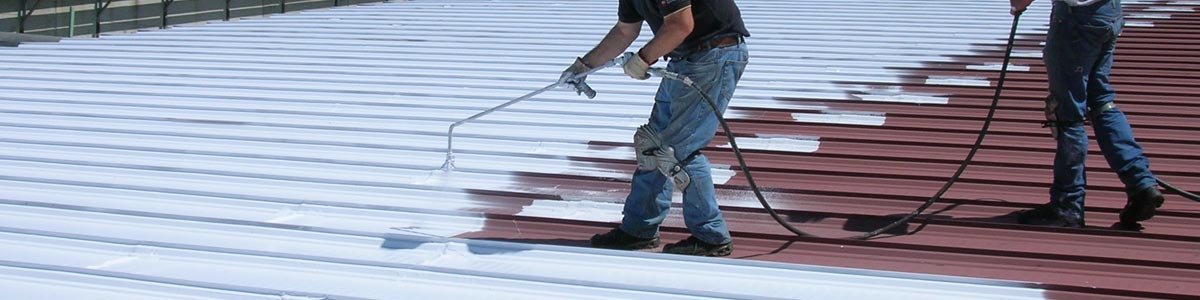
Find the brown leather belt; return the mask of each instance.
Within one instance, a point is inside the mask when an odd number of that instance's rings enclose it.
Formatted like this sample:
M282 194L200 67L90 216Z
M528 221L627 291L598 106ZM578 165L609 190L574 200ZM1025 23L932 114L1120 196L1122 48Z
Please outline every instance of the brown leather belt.
M676 50L664 56L671 59L680 59L689 55L713 49L737 45L742 43L745 39L740 35L733 35L709 40L687 50Z
M697 52L704 51L712 49L725 47L732 46L739 44L743 41L743 37L740 35L729 36L720 38L712 39L699 45L694 49L689 52Z

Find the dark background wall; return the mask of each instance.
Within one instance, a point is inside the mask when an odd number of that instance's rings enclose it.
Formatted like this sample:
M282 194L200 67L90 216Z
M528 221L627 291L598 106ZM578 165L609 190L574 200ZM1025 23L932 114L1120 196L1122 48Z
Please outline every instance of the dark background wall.
M36 9L25 22L24 33L66 37L69 32L71 7L75 12L75 36L91 35L94 31L94 23L96 19L95 0L26 0L26 9L38 1ZM162 22L160 18L163 11L163 0L114 0L110 6L100 14L101 32L107 32L159 27ZM285 3L286 11L291 11L330 7L335 4L335 0L230 0L230 17L234 18L281 13L281 2ZM175 0L169 7L167 24L178 24L225 19L226 0ZM18 33L18 20L17 13L21 0L0 0L0 32ZM384 0L337 0L337 5L347 5L372 2L380 2Z

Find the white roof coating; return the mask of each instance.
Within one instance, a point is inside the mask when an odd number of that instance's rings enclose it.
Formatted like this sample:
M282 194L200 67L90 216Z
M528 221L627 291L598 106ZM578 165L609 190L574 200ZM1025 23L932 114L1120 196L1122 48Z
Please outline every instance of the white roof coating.
M448 124L553 82L564 67L595 44L615 21L615 1L485 0L420 0L334 8L239 20L0 49L0 283L0 299L942 299L1042 299L1043 291L1007 282L774 263L452 238L458 234L480 230L487 217L471 210L485 205L465 191L473 189L549 193L591 202L538 201L522 214L552 218L615 221L620 215L620 195L601 191L529 191L514 184L511 171L625 179L631 172L556 158L562 156L632 160L629 147L591 147L596 142L628 143L634 129L646 120L656 81L632 81L615 68L588 77L599 96L592 101L565 90L546 93L456 129L457 172L441 172ZM995 45L1006 36L1006 1L860 1L814 6L779 0L738 0L751 31L752 58L733 105L737 107L798 108L815 112L794 115L795 121L880 126L887 122L884 113L834 110L774 100L781 97L852 101L946 103L943 95L901 95L885 86L901 82L896 69L968 54L981 45ZM820 136L763 136L746 139L745 147L809 153L820 147ZM919 24L933 18L983 19L996 26L938 27ZM807 20L798 14L844 14L843 23L830 25ZM935 14L913 14L906 23L879 24L878 20L917 11L939 11ZM942 85L983 85L975 78L939 78ZM725 166L716 166L725 180L736 175ZM635 47L651 37L647 27Z

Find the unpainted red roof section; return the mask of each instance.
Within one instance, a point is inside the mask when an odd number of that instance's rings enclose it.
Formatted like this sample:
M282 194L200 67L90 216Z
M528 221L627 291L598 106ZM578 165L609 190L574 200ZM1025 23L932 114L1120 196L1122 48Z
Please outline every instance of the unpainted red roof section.
M975 160L944 197L916 220L867 241L843 239L882 227L918 207L952 175L976 139L993 96L1008 31L1007 1L950 0L830 1L738 0L751 31L751 62L727 114L739 141L774 138L784 146L742 150L769 202L792 224L822 237L796 237L772 220L751 192L742 173L718 184L717 197L734 236L734 255L714 261L658 254L609 266L591 261L644 254L569 247L543 253L488 240L587 247L589 236L611 229L635 166L631 134L649 112L654 82L628 79L618 70L605 70L588 78L601 96L591 101L565 91L548 92L458 129L458 170L441 172L447 125L551 82L573 57L586 52L615 20L614 1L525 1L429 0L354 7L45 44L28 44L1 54L0 99L0 172L1 240L14 245L0 263L5 270L23 269L249 293L271 299L328 295L333 298L384 299L425 287L433 299L508 290L507 300L539 295L548 300L591 286L599 299L648 291L671 295L737 298L777 294L748 289L724 291L618 280L689 278L690 274L646 267L631 277L632 262L700 262L711 266L749 264L796 267L759 261L869 269L837 271L872 277L913 277L968 289L1019 287L1011 299L1044 289L1045 299L1200 299L1200 204L1172 195L1142 233L1110 229L1126 201L1122 186L1091 143L1086 229L1064 229L1017 225L1012 213L1046 203L1055 145L1041 124L1046 86L1040 53L1049 1L1038 1L1024 17L996 119ZM1113 79L1122 107L1159 176L1183 189L1200 190L1199 89L1200 1L1125 1L1129 24L1119 42ZM722 131L704 151L719 171L741 171ZM491 256L471 262L472 247L454 239L503 245L524 256ZM662 232L665 243L688 235L676 205ZM451 275L431 284L417 269ZM970 298L976 295L955 290L929 297ZM846 282L833 291L860 289L860 282ZM593 281L597 269L620 274ZM49 274L50 285L76 278ZM908 285L891 287L905 291L933 289ZM635 46L649 39L646 29Z
M1126 200L1121 184L1104 163L1096 143L1091 143L1086 229L1044 228L1017 224L1011 213L1046 202L1055 147L1046 129L1040 127L1046 84L1040 56L1018 55L1011 64L1030 67L1009 74L994 122L981 150L960 180L944 198L913 222L869 241L796 237L772 221L754 198L741 174L719 187L719 199L735 238L734 258L1000 279L1037 283L1051 299L1197 299L1200 290L1200 205L1173 194L1142 233L1110 229ZM789 103L821 105L837 110L882 112L888 117L884 126L796 123L790 115L803 110L743 108L735 101L730 111L745 117L730 121L734 134L742 138L765 134L820 135L820 150L810 153L743 149L754 175L777 210L802 229L825 237L848 237L884 226L918 206L942 186L967 153L985 117L998 77L998 71L969 69L968 65L999 64L1004 54L1000 42L981 46L973 55L956 57L954 62L928 62L921 67L904 69L904 83L898 85L904 93L950 95L948 105L827 101L812 99L779 98ZM1200 140L1196 140L1200 70L1196 54L1200 47L1200 4L1175 1L1125 1L1126 15L1152 13L1164 6L1182 9L1172 11L1169 19L1152 19L1153 27L1128 26L1120 38L1113 75L1119 106L1128 115L1157 175L1175 185L1195 190L1200 188ZM606 230L611 224L499 215L491 231L467 234L472 237L505 239L519 223L522 240L584 246L589 235ZM629 183L524 173L524 185L623 192ZM721 132L705 152L715 164L738 165ZM991 86L966 87L926 84L928 78L939 76L984 77ZM1039 53L1044 34L1022 34L1017 37L1016 52ZM686 232L677 213L667 220L664 241L686 237ZM632 169L632 161L589 161L614 168ZM1027 16L1022 22L1045 24L1044 16Z

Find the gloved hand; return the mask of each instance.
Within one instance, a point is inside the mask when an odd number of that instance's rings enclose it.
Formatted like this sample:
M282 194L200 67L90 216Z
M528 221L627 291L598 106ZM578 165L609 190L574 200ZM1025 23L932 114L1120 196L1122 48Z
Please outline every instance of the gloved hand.
M657 160L656 167L661 173L667 177L672 179L675 185L680 191L684 191L690 183L690 176L684 169L685 166L680 163L675 157L675 151L673 147L669 146L654 151L654 156Z
M650 77L648 73L650 63L644 61L637 52L626 52L624 55L624 63L623 65L624 73L632 78L639 80L644 80Z
M639 127L634 136L634 144L637 162L638 166L638 170L645 171L649 171L656 170L658 160L655 156L654 151L658 150L663 146L659 136L659 132L648 123Z
M595 97L595 92L585 81L587 76L582 76L575 78L578 74L582 74L592 69L583 62L582 58L577 57L574 63L561 73L558 83L562 84L566 84L571 86L577 93L577 95L586 94L589 99L590 99Z
M1042 126L1050 128L1052 138L1058 140L1059 131L1059 127L1057 123L1058 119L1056 113L1057 106L1057 102L1052 95L1048 95L1045 99L1044 109L1045 121Z

